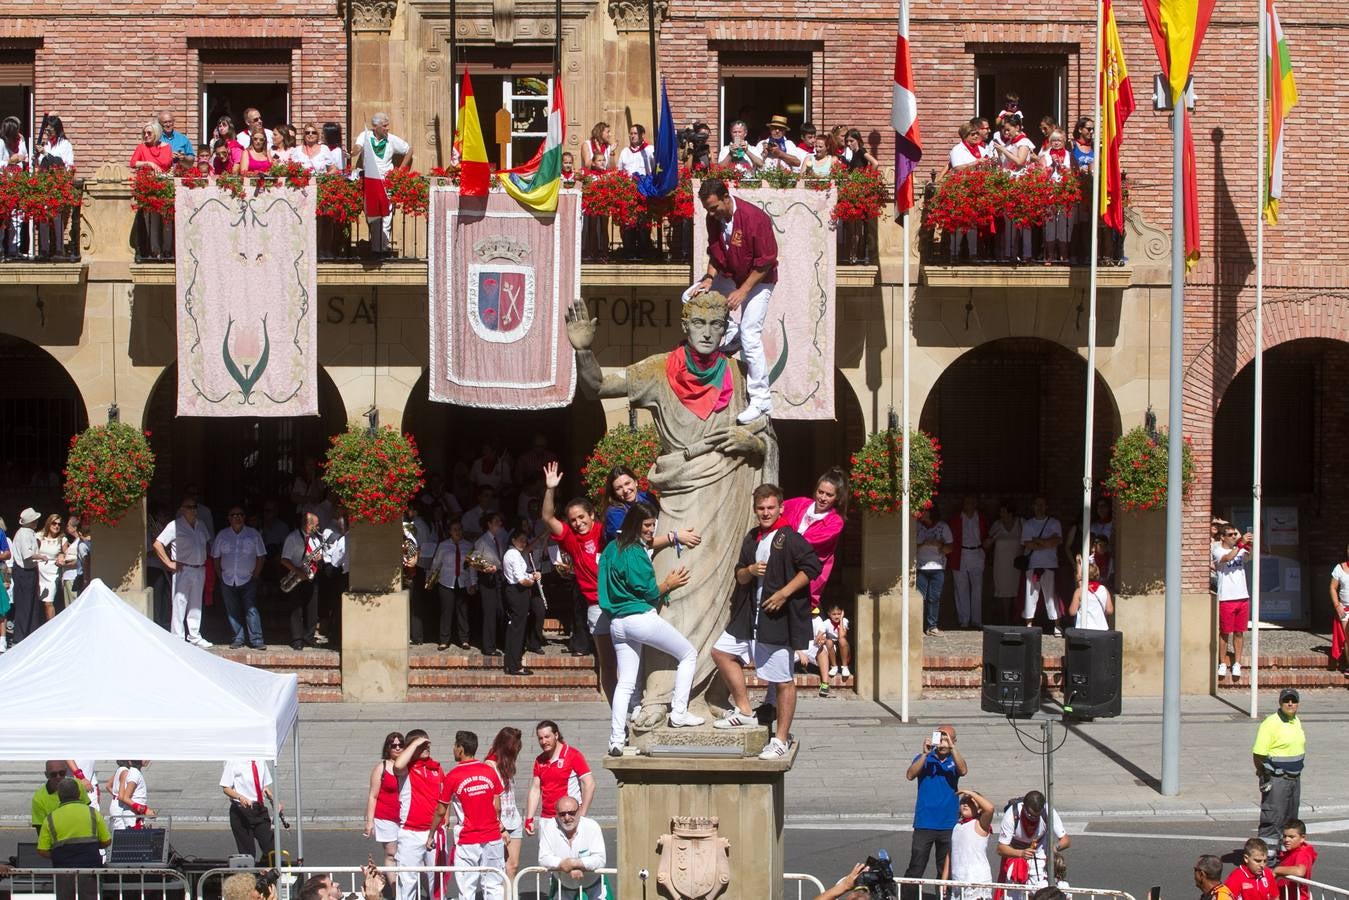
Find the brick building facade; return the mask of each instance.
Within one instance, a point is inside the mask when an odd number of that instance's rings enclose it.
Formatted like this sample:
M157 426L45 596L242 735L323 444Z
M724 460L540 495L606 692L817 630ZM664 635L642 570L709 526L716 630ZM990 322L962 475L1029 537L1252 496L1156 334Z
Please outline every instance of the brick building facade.
M0 330L72 375L71 422L100 421L114 399L127 419L174 429L174 442L215 448L220 427L171 419L173 267L137 264L124 238L131 228L125 168L141 123L167 108L196 144L217 110L266 105L268 122L334 121L358 130L373 111L387 110L423 169L444 162L457 73L472 70L478 95L509 111L515 77L548 78L556 38L553 3L460 0L454 23L443 0L355 0L349 36L340 3L231 4L226 15L188 4L69 2L43 8L0 3L0 114L19 114L30 131L46 109L62 115L87 185L80 263L0 269L0 300L10 304ZM907 250L891 218L877 228L877 265L840 268L836 356L841 424L784 425L782 431L809 448L793 480L846 457L899 404L897 372L902 349L913 355L914 388L907 420L937 432L949 454L944 500L953 507L964 490L1024 503L1043 491L1065 523L1076 518L1080 495L1086 275L1060 268L949 267L925 257L914 267L913 334L898 335L901 258ZM1300 139L1316 109L1346 99L1329 60L1346 28L1325 2L1282 11L1303 101L1291 114L1282 221L1266 241L1268 411L1280 429L1267 444L1266 502L1298 509L1303 538L1297 551L1313 624L1324 619L1323 577L1343 549L1346 524L1336 474L1346 463L1336 427L1347 413L1335 387L1349 370L1343 339L1349 315L1349 235L1324 224L1337 153ZM1198 482L1186 508L1185 591L1198 598L1205 591L1208 515L1241 505L1242 409L1249 409L1256 189L1254 16L1224 8L1213 23L1196 67L1196 141L1204 254L1187 281L1185 420L1198 462ZM679 126L707 120L717 146L734 117L760 128L771 115L858 128L884 166L894 155L889 123L895 6L838 2L734 5L660 0L658 58ZM1091 105L1094 5L1082 2L1016 9L982 0L944 7L919 1L912 8L910 33L926 159L917 172L920 184L943 169L959 123L975 114L996 116L1004 91L1016 90L1031 121L1046 113L1069 125ZM1116 6L1138 107L1127 127L1123 165L1132 184L1125 267L1101 272L1095 477L1102 475L1110 441L1152 411L1165 423L1171 139L1167 114L1150 108L1151 79L1158 66L1139 6ZM426 402L426 268L351 264L322 267L320 344L325 416L292 431L317 437L375 404L385 424L405 423L444 464L462 450L453 441L491 422ZM563 0L561 40L569 148L575 152L595 121L606 120L620 136L629 122L652 122L644 3L631 0ZM673 326L640 327L634 309L661 309L688 281L687 266L586 266L583 292L601 317L602 364L621 367L672 340ZM835 588L857 598L856 620L878 633L872 651L888 654L898 627L891 525L856 518ZM1156 599L1161 519L1121 519L1121 557L1139 560L1125 592ZM582 455L604 424L627 420L623 405L578 403L559 423L570 459ZM135 590L143 573L137 533L144 519L128 525L121 584ZM181 458L163 476L166 496L208 473ZM893 690L893 673L876 665L869 685L877 697ZM989 465L949 457L962 445Z

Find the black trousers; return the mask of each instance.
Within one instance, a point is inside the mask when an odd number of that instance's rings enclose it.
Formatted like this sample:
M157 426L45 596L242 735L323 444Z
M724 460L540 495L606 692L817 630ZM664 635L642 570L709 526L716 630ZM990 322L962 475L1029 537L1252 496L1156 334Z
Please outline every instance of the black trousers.
M238 803L231 803L229 816L230 826L239 853L253 856L259 867L273 865L268 860L275 847L272 821L268 807L262 804L252 805L246 808Z
M498 632L502 616L502 580L500 575L483 573L479 577L479 595L481 599L481 617L482 650L484 654L496 653L498 648Z
M507 583L504 588L506 623L504 667L507 672L517 671L522 667L526 633L531 604L532 588Z
M572 653L589 654L594 652L594 644L589 630L588 615L588 603L585 597L573 583L571 587L572 594L571 615L572 630L568 646Z
M336 641L341 632L341 612L342 598L349 586L349 574L334 566L323 564L319 574L320 591L319 604L319 618L325 625L328 637Z
M319 584L318 579L312 579L299 585L289 594L290 614L290 637L292 644L312 637L318 618Z
M932 847L936 849L936 868L933 877L940 878L943 867L951 852L952 829L925 829L915 828L912 833L910 861L903 877L910 878L919 878L923 877ZM915 900L919 895L918 885L904 885L902 895L907 900Z
M451 587L442 583L438 585L440 611L439 628L439 644L451 644L468 641L469 630L468 613L469 599L465 589Z
M526 645L530 652L542 653L545 646L544 624L547 613L547 608L543 597L537 587L531 587L529 591L529 608Z
M435 601L432 591L426 590L425 585L429 570L419 564L415 569L409 595L409 617L410 639L413 644L423 643L427 634L436 634L433 605Z
M37 569L28 569L15 565L12 570L13 588L11 600L13 607L14 630L13 637L16 642L23 640L39 627L43 620L39 612L39 582Z
M169 629L172 616L171 609L171 597L169 576L163 569L152 567L147 569L147 582L152 592L152 609L153 621L164 629Z

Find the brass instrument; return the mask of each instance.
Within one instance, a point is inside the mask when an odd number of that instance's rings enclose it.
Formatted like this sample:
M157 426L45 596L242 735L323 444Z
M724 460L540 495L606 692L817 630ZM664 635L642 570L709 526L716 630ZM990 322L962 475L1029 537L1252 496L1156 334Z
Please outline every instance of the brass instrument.
M438 583L440 576L440 567L435 568L430 570L425 580L424 587L427 591L435 588Z
M328 541L320 539L320 544L304 556L300 567L287 572L280 583L281 592L288 593L292 591L302 583L312 580L313 576L313 568L315 564L321 562L324 552L329 546Z
M416 541L409 536L405 536L402 545L402 566L405 571L410 573L415 569L418 558L418 547Z

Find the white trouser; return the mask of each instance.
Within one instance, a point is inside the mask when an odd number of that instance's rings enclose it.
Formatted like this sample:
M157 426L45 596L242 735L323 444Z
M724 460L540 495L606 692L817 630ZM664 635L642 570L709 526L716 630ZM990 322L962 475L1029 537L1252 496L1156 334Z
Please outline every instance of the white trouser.
M502 870L502 874L468 871L455 872L459 898L475 898L481 883L483 900L502 900L504 893L505 850L503 841L499 840L488 843L455 845L453 866L477 866Z
M732 312L722 343L723 347L734 341L738 335L741 345L741 357L747 367L746 388L750 404L766 411L771 411L771 396L766 359L762 341L763 326L773 288L773 284L760 284L750 291L749 295L739 308L739 320ZM727 296L738 287L726 276L716 276L710 288Z
M985 564L983 550L962 549L960 568L953 572L955 601L959 624L963 627L972 624L977 626L982 624L982 587Z
M1043 569L1037 580L1034 568L1025 571L1025 600L1023 612L1023 618L1028 621L1033 619L1039 602L1043 598L1047 618L1052 622L1058 620L1058 612L1055 589L1055 569Z
M622 744L625 740L629 703L635 689L643 646L650 646L676 658L678 662L671 705L671 713L682 714L687 710L688 698L696 668L697 654L690 642L654 610L643 613L613 618L611 625L611 634L617 659L618 679L612 702L610 744Z
M430 831L416 831L399 828L395 859L397 866L405 867L429 866L434 864L434 852L425 848ZM420 900L423 873L411 872L400 872L397 877L397 900Z
M390 249L392 225L392 210L388 216L367 217L369 234L370 248L372 252L382 252Z
M204 566L188 566L179 562L179 567L172 577L172 615L171 629L174 636L184 637L184 619L186 622L186 637L191 640L199 639L205 574Z

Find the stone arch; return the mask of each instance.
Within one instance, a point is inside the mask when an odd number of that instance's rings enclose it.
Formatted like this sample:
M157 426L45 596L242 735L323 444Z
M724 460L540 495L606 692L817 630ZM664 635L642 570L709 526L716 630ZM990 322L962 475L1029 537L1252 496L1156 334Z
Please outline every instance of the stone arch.
M347 413L340 392L325 367L318 367L319 416L311 417L178 417L176 413L177 385L176 362L163 368L147 398L142 426L151 433L150 442L158 461L149 496L154 503L173 503L188 484L201 485L204 500L212 509L240 501L251 507L268 498L288 503L290 480L298 473L307 457L322 458L329 437L347 427ZM190 460L187 464L174 464L182 454Z
M1196 480L1185 505L1183 518L1185 535L1207 535L1208 520L1212 514L1213 432L1214 421L1223 397L1236 375L1255 358L1254 309L1248 309L1237 319L1218 329L1187 366L1183 387L1182 409L1184 434L1191 440L1195 459ZM1267 350L1284 343L1310 337L1344 341L1349 320L1349 294L1329 293L1304 293L1264 301L1263 349ZM1185 540L1182 555L1184 591L1197 593L1207 590L1208 568L1208 539Z
M0 422L5 423L0 433L0 516L8 520L12 530L16 525L18 512L28 505L45 512L63 508L63 471L71 438L89 425L86 400L76 380L63 362L45 348L22 337L0 331L0 358L5 361L2 370L8 385L22 384L22 390L6 390L0 397Z

